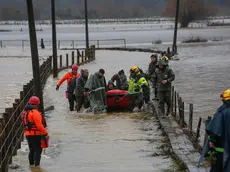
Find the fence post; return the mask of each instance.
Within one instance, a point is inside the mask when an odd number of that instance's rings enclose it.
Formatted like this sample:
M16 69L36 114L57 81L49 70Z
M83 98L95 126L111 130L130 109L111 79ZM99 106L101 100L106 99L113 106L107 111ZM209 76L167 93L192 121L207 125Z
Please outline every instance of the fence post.
M12 137L12 132L10 132L10 131L12 127L12 119L10 120L12 114L12 110L14 109L11 108L6 108L5 111L5 113L3 113L3 117L6 125L7 123L9 124L5 126L6 128L5 133L6 131L5 139L4 139L6 142L5 147L5 151L7 151L8 147L9 149L8 153L6 152L5 152L5 156L7 156L4 163L5 163L5 167L7 170L5 171L8 171L8 162L11 163L12 163L12 157L8 155L12 154L11 153L12 149L12 143L11 145Z
M72 46L74 50L74 41L72 41Z
M126 48L126 39L124 39L124 45Z
M60 55L60 63L59 61L60 65L60 70L62 67L62 55Z
M197 128L196 135L195 139L196 147L198 146L198 139L200 136L200 130L202 119L200 116Z
M16 99L14 104L13 102L13 119L12 117L13 121L13 124L15 124L13 128L12 127L13 134L12 132L13 138L12 143L13 141L12 150L13 148L12 152L12 156L17 155L17 149L14 148L17 147L16 142L17 144L16 130L18 127L18 120L17 120L20 114L16 113L19 111L16 109L20 108L18 107L19 105L17 101L16 103Z
M24 40L22 40L22 49L24 49Z
M182 129L184 126L184 103L181 98L181 114L180 125Z
M193 104L189 104L189 131L192 135L192 129L193 125L192 127L193 123Z
M171 109L170 109L172 116L173 114L174 100L174 86L172 86L171 89Z
M85 49L85 57L84 60L86 64L87 62L88 57L89 49Z
M0 133L2 133L4 128L5 124L4 126L4 119L2 118L0 118ZM4 136L5 138L4 134L5 134L4 132L3 134L0 138L0 148L1 148L4 141ZM1 163L4 157L4 148L1 152L0 150L0 161ZM3 172L2 166L0 169L0 172Z
M80 64L84 64L84 51L82 51L82 63Z
M66 65L67 69L69 66L68 62L69 62L68 58L68 54L66 54Z
M60 49L60 39L58 42L58 49Z
M97 46L99 49L99 40L97 40Z
M1 48L3 48L3 43L4 42L0 41Z
M175 118L177 115L177 92L175 90L174 95L174 104L175 108L174 106L175 114L174 112L175 116L174 114Z
M72 51L72 66L74 63L74 51Z
M79 67L80 63L80 53L78 49L77 51L77 64Z

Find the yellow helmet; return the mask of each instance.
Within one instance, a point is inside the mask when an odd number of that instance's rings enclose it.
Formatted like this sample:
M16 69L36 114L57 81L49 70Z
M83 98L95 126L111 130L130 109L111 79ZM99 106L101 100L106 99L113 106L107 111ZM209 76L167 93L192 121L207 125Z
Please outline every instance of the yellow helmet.
M230 89L225 90L221 95L220 94L221 99L225 101L230 100Z
M161 59L165 61L167 64L169 60L169 58L167 56L163 56Z
M138 73L140 71L138 67L139 66L132 66L132 69L131 67L130 72Z

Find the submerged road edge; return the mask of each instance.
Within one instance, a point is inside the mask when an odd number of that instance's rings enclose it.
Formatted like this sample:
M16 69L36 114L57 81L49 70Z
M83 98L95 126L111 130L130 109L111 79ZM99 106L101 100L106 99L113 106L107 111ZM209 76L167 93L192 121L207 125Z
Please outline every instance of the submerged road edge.
M162 117L163 115L158 108L158 104L155 100L153 103L153 107L155 112L154 114L157 118L158 119L161 126L162 131L166 134L170 142L173 152L176 156L178 160L182 162L187 168L189 172L209 172L209 168L202 167L197 167L197 165L200 155L197 150L193 147L193 145L186 135L185 135L183 131L176 122L171 116L166 117Z

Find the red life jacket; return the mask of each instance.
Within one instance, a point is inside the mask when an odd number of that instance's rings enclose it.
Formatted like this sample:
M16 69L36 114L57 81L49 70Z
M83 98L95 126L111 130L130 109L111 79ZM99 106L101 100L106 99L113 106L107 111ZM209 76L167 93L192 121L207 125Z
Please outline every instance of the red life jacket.
M33 122L29 122L28 119L29 112L32 111L33 113L33 110L24 110L21 115L21 119L25 130L32 131L39 131L37 128L35 123ZM47 124L45 119L43 115L41 113L42 119L42 123L45 128L47 127Z

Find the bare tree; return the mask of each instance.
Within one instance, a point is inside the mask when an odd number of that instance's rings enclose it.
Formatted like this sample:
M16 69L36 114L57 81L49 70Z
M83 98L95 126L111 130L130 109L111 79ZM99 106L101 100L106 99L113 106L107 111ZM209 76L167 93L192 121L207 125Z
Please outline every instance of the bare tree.
M203 19L208 16L210 15L210 10L209 12L210 7L207 7L205 4L203 0L180 0L179 19L179 21L181 25L181 27L188 27L189 23L190 23L193 21ZM168 0L168 2L165 9L165 15L168 16L175 16L176 6L176 0Z

